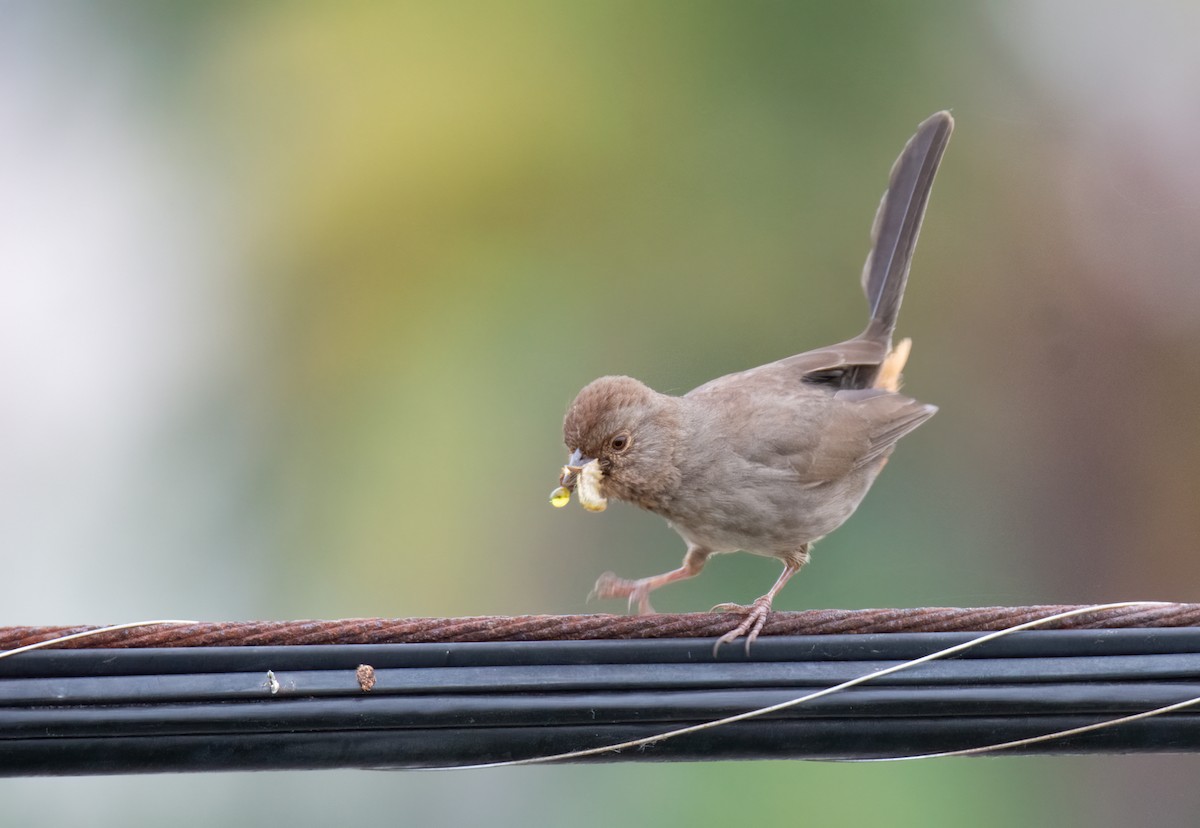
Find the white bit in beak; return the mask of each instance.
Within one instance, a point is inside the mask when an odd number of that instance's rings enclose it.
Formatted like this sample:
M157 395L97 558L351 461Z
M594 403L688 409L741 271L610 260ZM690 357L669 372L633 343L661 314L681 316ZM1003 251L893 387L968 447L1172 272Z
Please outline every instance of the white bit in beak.
M601 492L601 482L602 474L598 460L594 459L583 465L580 470L576 486L576 493L582 506L589 511L596 512L604 511L607 506L607 500Z

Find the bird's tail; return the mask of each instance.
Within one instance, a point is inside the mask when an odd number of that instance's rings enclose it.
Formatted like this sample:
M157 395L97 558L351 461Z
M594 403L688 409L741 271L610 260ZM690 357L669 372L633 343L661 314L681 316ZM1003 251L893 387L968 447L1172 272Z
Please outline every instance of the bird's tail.
M872 247L864 266L862 281L872 317L861 338L882 342L890 350L892 335L905 288L911 261L934 178L953 129L954 121L949 112L941 111L922 122L895 162L872 228Z

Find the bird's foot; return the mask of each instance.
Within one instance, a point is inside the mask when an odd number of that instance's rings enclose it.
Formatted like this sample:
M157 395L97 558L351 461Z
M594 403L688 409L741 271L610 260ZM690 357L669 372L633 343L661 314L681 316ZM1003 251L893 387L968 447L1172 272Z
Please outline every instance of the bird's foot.
M633 580L624 579L617 576L612 572L605 572L597 580L589 596L589 600L594 597L603 599L616 598L627 598L630 611L634 611L635 605L638 614L653 614L654 610L649 601L649 594L652 588L649 579Z
M749 656L750 647L763 628L771 611L773 596L765 594L749 605L742 605L730 603L724 603L713 607L711 612L724 612L745 614L745 618L732 630L720 637L714 645L713 650L714 658L722 644L731 643L745 635L745 651Z

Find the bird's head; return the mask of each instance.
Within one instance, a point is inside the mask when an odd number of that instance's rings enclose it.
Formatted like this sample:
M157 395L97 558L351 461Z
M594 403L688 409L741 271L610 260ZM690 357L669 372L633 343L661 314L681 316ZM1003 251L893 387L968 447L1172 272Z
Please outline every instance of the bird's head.
M565 489L577 491L584 506L594 511L603 510L605 498L614 497L647 508L654 508L678 486L679 474L674 461L678 437L677 399L657 393L635 379L621 376L608 376L596 380L583 388L569 408L564 419L564 441L570 455L559 481Z

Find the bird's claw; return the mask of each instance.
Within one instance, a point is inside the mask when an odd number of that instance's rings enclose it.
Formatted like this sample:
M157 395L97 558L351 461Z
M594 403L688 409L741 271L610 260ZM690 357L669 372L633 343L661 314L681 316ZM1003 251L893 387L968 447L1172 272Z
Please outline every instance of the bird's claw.
M597 580L587 600L594 598L606 599L615 598L628 598L628 607L631 612L635 611L639 614L650 614L655 613L649 601L649 587L642 581L637 581L620 578L612 572L604 572Z
M768 596L762 596L749 605L724 603L713 606L712 612L742 613L746 616L736 627L720 637L714 644L712 655L716 656L722 644L731 643L745 635L745 653L749 655L750 647L764 627L772 608L772 599Z

